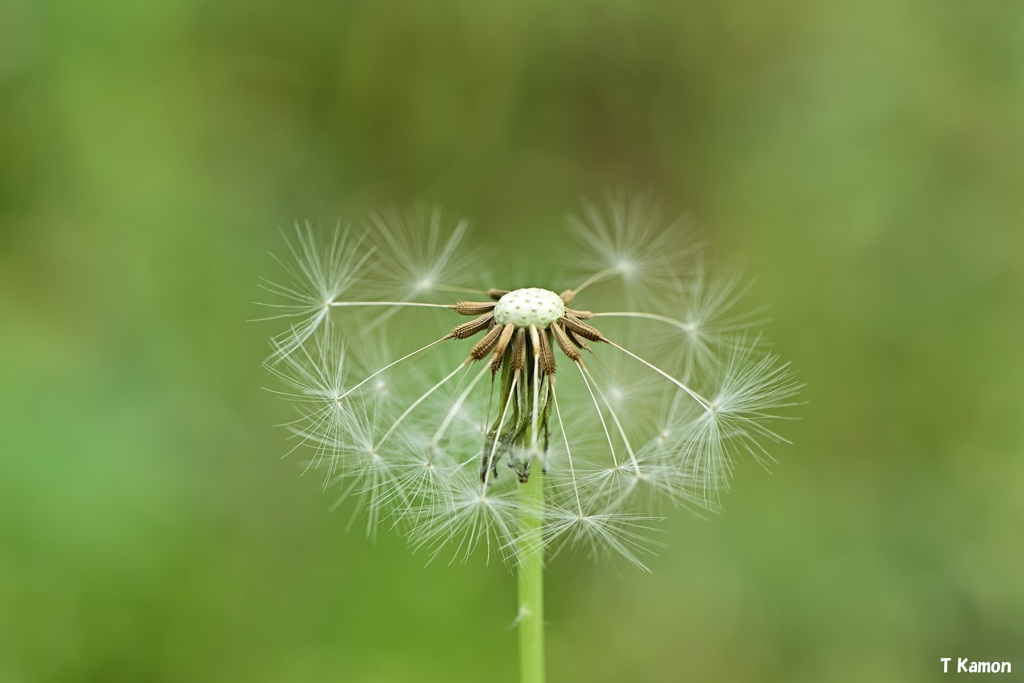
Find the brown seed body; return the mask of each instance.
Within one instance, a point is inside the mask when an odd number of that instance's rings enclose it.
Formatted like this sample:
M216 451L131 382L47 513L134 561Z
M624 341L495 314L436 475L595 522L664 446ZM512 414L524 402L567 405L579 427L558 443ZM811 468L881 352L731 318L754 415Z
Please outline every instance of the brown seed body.
M471 321L464 323L453 328L451 335L457 339L466 339L489 327L492 323L493 319L493 314L487 313Z

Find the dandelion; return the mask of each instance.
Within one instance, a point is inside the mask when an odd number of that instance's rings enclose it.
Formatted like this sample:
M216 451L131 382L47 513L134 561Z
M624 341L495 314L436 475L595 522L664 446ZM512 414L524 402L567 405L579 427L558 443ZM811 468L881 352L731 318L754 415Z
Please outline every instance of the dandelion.
M521 601L519 615L523 680L541 680L543 663L542 569L545 556L576 548L596 557L617 556L644 570L643 557L659 544L654 538L665 507L679 505L695 510L716 510L739 461L771 462L768 445L785 440L774 429L800 387L756 331L756 317L739 311L747 287L737 276L712 277L696 232L684 222L663 222L653 201L643 198L586 207L583 217L571 219L568 232L577 240L564 262L539 283L485 278L479 254L466 250L468 223L446 223L439 211L373 214L360 230L340 230L324 240L309 227L296 226L283 283L263 285L274 297L272 319L290 320L289 328L273 338L268 368L287 388L278 391L296 407L297 415L286 424L299 450L309 453L307 468L323 470L325 486L358 500L370 536L383 526L405 532L414 548L455 561L479 553L517 566ZM522 269L510 255L492 263L497 271ZM550 261L548 245L522 256Z

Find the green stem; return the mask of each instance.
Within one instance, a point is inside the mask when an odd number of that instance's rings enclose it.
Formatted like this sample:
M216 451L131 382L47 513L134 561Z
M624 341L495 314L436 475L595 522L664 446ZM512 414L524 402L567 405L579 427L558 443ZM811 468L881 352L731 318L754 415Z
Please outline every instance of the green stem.
M518 617L521 683L543 683L545 679L544 660L543 570L544 557L542 529L543 519L543 477L541 472L535 470L526 483L521 484L519 493L521 502L518 577L519 608Z

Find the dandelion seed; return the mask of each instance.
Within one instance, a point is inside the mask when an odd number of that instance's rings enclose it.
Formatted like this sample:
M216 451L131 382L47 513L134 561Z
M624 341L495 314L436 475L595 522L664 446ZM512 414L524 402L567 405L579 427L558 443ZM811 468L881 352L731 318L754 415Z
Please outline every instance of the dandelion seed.
M700 254L703 244L698 238L698 231L693 222L686 219L665 221L659 205L650 195L641 195L628 200L622 195L611 194L603 204L585 203L583 216L570 216L569 229L581 246L572 254L571 261L584 278L577 288L577 293L595 285L609 306L623 301L631 308L651 302L648 297L658 287L677 281L680 276L688 273L694 267L694 257ZM626 287L614 287L615 282L626 283Z
M262 320L298 318L291 328L273 339L274 359L284 358L299 349L328 319L331 307L346 294L352 285L365 275L367 262L373 252L362 238L354 238L348 230L337 229L329 241L319 241L311 225L295 225L294 241L287 242L292 262L279 261L289 278L281 283L266 281L260 286L278 299L277 303L262 303L276 312Z
M404 215L394 209L378 213L371 213L367 221L367 227L379 258L375 269L367 283L369 291L410 301L457 292L480 293L465 285L477 259L473 252L464 248L462 243L469 228L468 220L459 220L453 225L447 226L439 209L428 210L421 205Z

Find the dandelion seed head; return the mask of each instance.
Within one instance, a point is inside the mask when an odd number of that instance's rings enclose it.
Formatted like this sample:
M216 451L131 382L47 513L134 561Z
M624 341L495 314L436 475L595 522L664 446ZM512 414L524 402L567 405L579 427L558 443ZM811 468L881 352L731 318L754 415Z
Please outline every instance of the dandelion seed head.
M485 277L478 252L468 251L468 221L442 219L438 210L373 213L360 230L340 230L325 239L307 225L290 238L283 284L263 285L275 299L268 304L288 327L272 339L267 369L282 388L271 389L293 405L296 415L284 425L306 470L323 470L325 485L338 492L338 505L347 500L371 537L382 527L397 528L430 556L462 561L475 553L513 562L535 542L551 555L579 549L595 557L619 556L642 568L642 557L658 545L652 537L666 509L717 510L739 462L771 463L770 446L784 440L776 428L800 390L789 369L752 331L759 321L739 305L749 286L731 271L712 272L687 221L665 221L649 198L626 202L614 197L604 205L590 205L568 227L580 244L564 261L582 268L579 274L526 262L512 267L531 276L511 282L541 286L515 286ZM540 536L527 543L518 520L531 509L519 497L521 483L544 478Z

